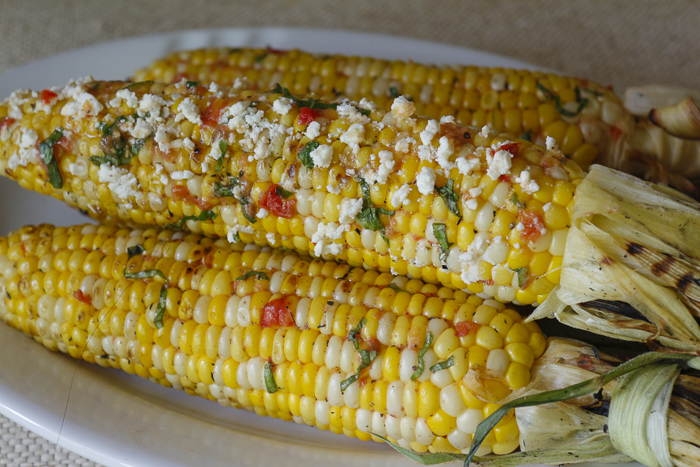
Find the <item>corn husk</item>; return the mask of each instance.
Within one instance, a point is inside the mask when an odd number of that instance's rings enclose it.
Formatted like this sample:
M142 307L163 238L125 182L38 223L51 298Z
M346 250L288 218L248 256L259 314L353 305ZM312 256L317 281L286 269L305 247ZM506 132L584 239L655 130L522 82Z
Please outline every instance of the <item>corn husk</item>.
M700 91L694 89L659 85L649 85L629 88L625 91L624 100L625 107L634 115L640 117L646 117L652 109L670 106L672 106L689 97L700 99Z
M652 184L601 166L593 166L591 171L577 189L573 208L572 225L568 235L559 285L528 319L555 318L567 325L599 334L624 340L645 342L655 349L671 352L687 352L700 355L700 327L697 320L700 315L700 203L667 187Z
M591 462L612 463L629 462L634 459L656 466L681 467L700 464L700 426L697 422L700 379L687 375L678 378L678 368L693 357L688 355L651 352L619 365L619 360L600 353L592 346L573 340L554 338L549 340L547 352L532 367L533 382L515 398L503 403L501 408L478 426L469 455L444 453L416 453L385 440L400 452L425 466L463 459L465 466L471 461L479 465L505 466ZM477 457L473 455L490 430L510 409L514 409L520 433L520 452L502 456ZM630 426L630 418L643 420L643 437L638 426ZM611 421L609 409L615 419Z
M649 120L654 124L665 130L668 133L679 138L692 139L700 139L700 112L695 101L691 96L673 105L651 109L649 116Z

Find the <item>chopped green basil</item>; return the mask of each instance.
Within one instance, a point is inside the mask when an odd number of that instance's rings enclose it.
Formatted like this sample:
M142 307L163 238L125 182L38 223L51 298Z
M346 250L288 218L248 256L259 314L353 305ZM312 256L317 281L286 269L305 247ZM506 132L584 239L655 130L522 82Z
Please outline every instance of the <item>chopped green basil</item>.
M399 96L399 92L397 88L394 86L390 86L389 89L389 94L391 98L395 98Z
M357 337L366 322L366 318L364 316L355 328L349 333L348 338L354 345L355 348L358 352L361 358L361 363L356 373L345 380L341 381L340 387L342 393L352 384L359 379L361 372L370 365L379 353L375 351L369 351L360 349Z
M267 55L267 53L264 53L259 55L254 58L254 62L257 64L261 63Z
M167 290L169 286L169 281L163 272L157 269L146 270L136 273L128 273L125 266L123 273L123 276L127 279L147 279L157 277L162 278L165 282L160 291L158 303L154 320L155 327L159 329L163 327L163 319L167 301Z
M454 180L450 178L447 181L445 185L441 187L435 187L438 193L445 203L449 211L461 219L461 215L459 207L459 196L454 190Z
M195 87L199 86L199 83L196 81L186 81L186 87L189 89L193 87Z
M450 356L448 359L437 363L435 365L431 366L429 370L433 373L449 368L454 365L454 357Z
M554 100L557 111L563 116L570 117L575 117L585 108L588 103L588 99L584 98L580 100L578 108L573 112L566 109L562 107L560 97L559 95L554 95L551 91L538 82L536 84L538 89L543 93L548 100Z
M382 208L376 208L371 200L369 186L363 178L359 177L357 179L360 183L363 194L363 204L362 209L355 219L363 228L379 232L388 244L388 239L385 233L385 227L379 217L380 214L392 216L395 212Z
M255 223L257 220L255 216L254 208L251 201L246 195L239 198L235 196L233 189L237 186L239 182L237 177L234 177L228 185L223 185L218 182L214 182L214 193L216 197L233 197L241 205L243 216L251 223Z
M428 331L426 336L426 340L418 355L417 363L415 372L411 375L411 381L414 381L420 377L424 371L424 362L423 358L433 341L433 337L432 333Z
M224 159L224 157L227 151L228 143L226 140L220 140L219 143L219 149L221 154L217 162L216 168L216 172L220 172L221 169L223 165Z
M266 387L266 391L271 394L276 393L278 390L272 369L272 365L270 361L267 361L264 366L264 378Z
M136 256L143 254L145 250L143 246L139 244L135 245L135 246L127 248L128 259L130 259Z
M119 115L121 116L116 117L115 121L110 124L105 123L107 122L102 122L98 124L98 129L102 132L103 136L107 136L111 135L113 131L115 126L124 122L127 121L127 117L123 115Z
M262 271L257 271L251 270L242 275L235 279L239 281L245 280L251 277L256 276L258 280L270 280L266 273Z
M63 129L58 126L47 139L39 143L39 150L43 161L47 168L48 174L48 182L55 188L60 190L63 186L63 180L54 153L54 144L63 137Z
M268 92L275 94L280 94L284 97L294 102L300 107L305 107L313 109L337 109L339 103L325 103L320 100L311 98L307 99L301 99L294 97L288 89L283 87L278 83ZM372 112L370 110L361 108L354 106L356 110L365 116L369 116Z
M404 291L395 284L390 284L386 287L393 290L398 293L398 292L402 292Z
M304 146L302 150L298 152L298 157L304 167L308 169L314 169L314 162L311 156L311 152L318 148L320 144L319 142L314 140L315 141L311 141Z
M134 82L124 87L123 89L127 89L127 90L140 85L145 84L151 83L154 81L149 80L148 81Z
M242 240L241 239L239 233L235 233L232 237L233 241L233 243L241 243Z
M138 139L131 145L130 152L132 157L136 156L138 154L145 144L145 140L143 139Z
M529 272L527 267L523 267L519 268L513 269L513 272L517 273L518 277L518 286L522 289L525 285L527 281L529 276Z
M287 199L293 195L293 193L284 189L280 186L278 184L275 188L275 194L285 199Z
M519 196L517 192L514 192L511 198L511 201L515 206L520 207L524 207L524 205L522 205L519 199Z
M532 142L531 130L528 130L526 131L520 135L519 139L524 140L531 142Z
M440 258L441 262L445 263L447 259L451 245L447 239L446 229L446 225L442 223L433 223L433 233L437 240L439 244L441 252L440 253Z
M215 219L218 215L212 211L208 210L204 210L197 216L193 215L187 216L182 217L179 221L175 223L168 224L163 228L180 229L184 226L185 222L190 220L197 221L203 221Z

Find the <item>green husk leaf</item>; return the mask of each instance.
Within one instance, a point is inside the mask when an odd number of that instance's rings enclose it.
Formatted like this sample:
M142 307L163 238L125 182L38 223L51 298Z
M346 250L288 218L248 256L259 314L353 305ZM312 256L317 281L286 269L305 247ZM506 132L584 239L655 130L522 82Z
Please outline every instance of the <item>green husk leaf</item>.
M474 435L469 454L464 462L467 467L490 431L512 408L527 407L565 401L597 392L606 384L623 375L640 368L668 359L686 361L691 359L692 355L676 354L667 354L660 352L650 352L639 356L620 365L612 370L594 378L560 389L529 395L515 399L504 404L491 415L479 424Z
M616 449L650 467L674 467L669 448L669 442L667 437L668 407L674 383L680 372L680 366L674 365L655 364L638 369L623 376L617 384L611 401L608 421L611 441Z

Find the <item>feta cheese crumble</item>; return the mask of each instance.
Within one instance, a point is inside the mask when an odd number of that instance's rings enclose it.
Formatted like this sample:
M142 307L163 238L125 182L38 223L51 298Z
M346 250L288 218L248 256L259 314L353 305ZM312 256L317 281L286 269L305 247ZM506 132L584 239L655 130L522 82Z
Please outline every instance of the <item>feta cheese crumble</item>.
M416 179L417 187L420 193L424 195L428 195L434 191L436 176L435 171L431 168L427 167L423 167L421 171L418 175Z

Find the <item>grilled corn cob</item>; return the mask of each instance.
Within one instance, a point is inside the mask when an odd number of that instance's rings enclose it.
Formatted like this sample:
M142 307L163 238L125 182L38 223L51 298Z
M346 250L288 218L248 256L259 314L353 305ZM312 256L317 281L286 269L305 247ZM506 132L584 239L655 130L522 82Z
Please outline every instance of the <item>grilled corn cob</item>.
M63 199L100 220L144 225L177 226L235 241L293 249L329 259L415 277L519 304L542 302L558 281L575 189L585 172L563 156L551 139L547 150L518 139L516 143L482 128L481 132L451 122L413 117L414 105L405 99L397 99L390 113L363 101L359 106L297 99L278 87L279 94L191 86L108 82L75 84L55 92L48 115L39 95L17 94L0 107L4 130L0 136L0 168L4 174L19 181L22 186ZM50 158L39 164L36 142Z
M637 175L657 183L664 183L697 197L700 177L700 143L673 136L652 124L647 117L649 110L633 118L620 99L611 89L585 79L576 79L548 73L469 66L436 66L352 56L311 54L298 50L249 49L243 48L210 48L190 51L175 52L134 73L135 79L174 82L184 79L231 86L237 79L247 79L257 89L268 89L278 82L296 93L335 97L345 96L357 101L366 96L388 111L393 97L403 94L413 97L418 114L438 119L445 115L453 115L459 123L480 127L487 125L500 132L527 138L542 145L548 136L555 138L563 153L586 169L593 162ZM631 100L628 96L638 92L628 90L625 104Z
M419 452L427 450L457 452L468 449L476 425L500 406L496 402L530 383L529 368L545 349L545 340L535 323L522 325L520 314L500 303L407 278L279 252L173 231L119 229L106 226L85 225L66 228L47 226L26 227L0 239L0 317L47 347L107 367L112 367L228 405L366 440L372 431ZM479 453L507 454L518 447L518 427L512 414L501 421Z

